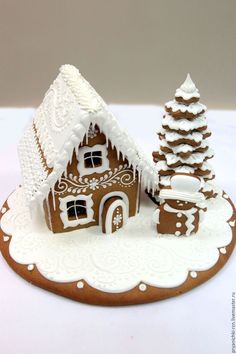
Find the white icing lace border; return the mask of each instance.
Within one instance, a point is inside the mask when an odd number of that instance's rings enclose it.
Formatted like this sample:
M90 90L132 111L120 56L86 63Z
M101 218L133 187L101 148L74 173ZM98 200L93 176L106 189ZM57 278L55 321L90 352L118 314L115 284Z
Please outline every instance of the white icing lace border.
M75 281L81 282L85 281L91 286L101 291L113 293L118 293L130 290L141 283L150 286L165 288L171 288L179 286L185 282L189 273L194 278L198 277L198 272L210 270L217 262L221 253L227 253L226 246L232 242L232 229L235 225L235 220L232 220L233 210L226 194L207 201L208 210L197 234L188 236L178 237L171 235L157 235L156 230L150 223L152 206L143 205L140 215L129 219L126 226L110 237L100 234L101 230L97 227L90 228L79 231L79 236L75 233L60 234L55 237L47 228L45 224L33 224L27 208L24 203L24 195L19 187L8 199L9 210L4 210L1 222L1 226L4 233L3 242L10 242L9 251L12 258L18 263L26 265L28 271L32 271L35 266L44 277L52 281L64 283ZM78 288L83 288L80 283ZM8 235L13 235L10 239Z

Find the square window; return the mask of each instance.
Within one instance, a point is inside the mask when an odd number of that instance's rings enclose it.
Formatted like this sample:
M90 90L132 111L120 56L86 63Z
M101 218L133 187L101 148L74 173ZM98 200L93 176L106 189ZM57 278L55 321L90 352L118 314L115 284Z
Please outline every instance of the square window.
M93 152L88 152L84 154L84 163L86 168L94 168L102 166L102 152L100 151L95 151Z
M87 208L86 201L84 200L75 200L73 201L67 202L66 207L67 207L67 211L68 219L71 220L75 220L83 218L87 218Z
M78 162L77 168L79 173L81 177L86 175L90 175L94 173L96 173L100 174L108 170L109 170L109 166L108 151L106 144L100 145L102 144L96 144L98 145L90 146L83 146L78 150L78 154L77 158Z
M94 222L94 212L93 208L94 202L93 204L92 194L88 195L83 195L81 194L76 196L68 195L62 198L59 198L60 204L59 206L61 211L60 216L65 229L69 227L76 227L79 225L85 225L91 222Z

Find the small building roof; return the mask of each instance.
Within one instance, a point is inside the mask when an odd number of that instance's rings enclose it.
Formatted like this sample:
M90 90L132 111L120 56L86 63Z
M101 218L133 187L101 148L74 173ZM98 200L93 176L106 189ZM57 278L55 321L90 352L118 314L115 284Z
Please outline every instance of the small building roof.
M33 121L28 128L19 144L18 148L23 178L23 184L27 201L29 205L35 202L42 202L48 195L51 189L53 189L55 184L65 171L74 151L77 150L80 144L88 133L91 125L98 125L101 131L116 149L120 153L128 160L129 164L141 174L144 187L150 191L158 188L159 177L154 164L149 161L124 129L122 129L114 116L109 110L106 104L89 83L83 78L78 69L71 65L63 65L60 69L59 74L47 92L42 103L36 111Z

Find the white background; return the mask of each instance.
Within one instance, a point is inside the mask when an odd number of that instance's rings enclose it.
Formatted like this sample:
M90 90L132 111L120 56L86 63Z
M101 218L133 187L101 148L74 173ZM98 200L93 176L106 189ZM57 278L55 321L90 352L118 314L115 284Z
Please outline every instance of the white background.
M236 290L236 253L234 253L226 265L213 279L193 290L178 297L150 304L125 307L103 307L81 304L42 290L26 282L12 271L1 256L0 262L0 354L93 354L116 354L120 353L139 354L222 354L231 353L231 302L232 292ZM215 150L216 155L212 161L217 177L217 181L235 202L236 198L235 180L236 174L236 112L228 111L208 111L209 126L213 134L209 143ZM16 145L24 128L33 115L33 109L0 109L0 205L4 202L8 195L21 181ZM121 123L151 157L152 150L158 148L158 139L156 132L160 126L163 109L153 106L132 106L112 105L112 109Z

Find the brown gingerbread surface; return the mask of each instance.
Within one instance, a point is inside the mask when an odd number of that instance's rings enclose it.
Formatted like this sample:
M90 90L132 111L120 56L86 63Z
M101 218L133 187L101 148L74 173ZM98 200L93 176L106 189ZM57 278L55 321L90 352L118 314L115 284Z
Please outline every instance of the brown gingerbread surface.
M4 258L12 269L24 279L37 286L59 295L67 297L74 300L90 304L101 305L126 305L147 303L164 299L182 294L192 289L208 280L216 274L226 263L233 251L236 240L236 225L231 226L233 236L230 244L225 247L225 254L221 253L217 262L212 268L207 271L199 271L196 279L189 274L185 282L180 286L173 288L159 288L143 284L123 293L110 293L98 290L92 287L83 280L84 285L81 289L78 285L78 282L62 283L51 281L41 275L36 266L31 270L25 265L19 264L12 259L9 253L9 247L11 236L6 236L0 228L0 249ZM236 216L236 212L231 200L227 199L233 209L233 215L228 222L235 220ZM6 212L8 209L8 204L5 202L2 209ZM2 217L2 213L0 213L0 217Z

